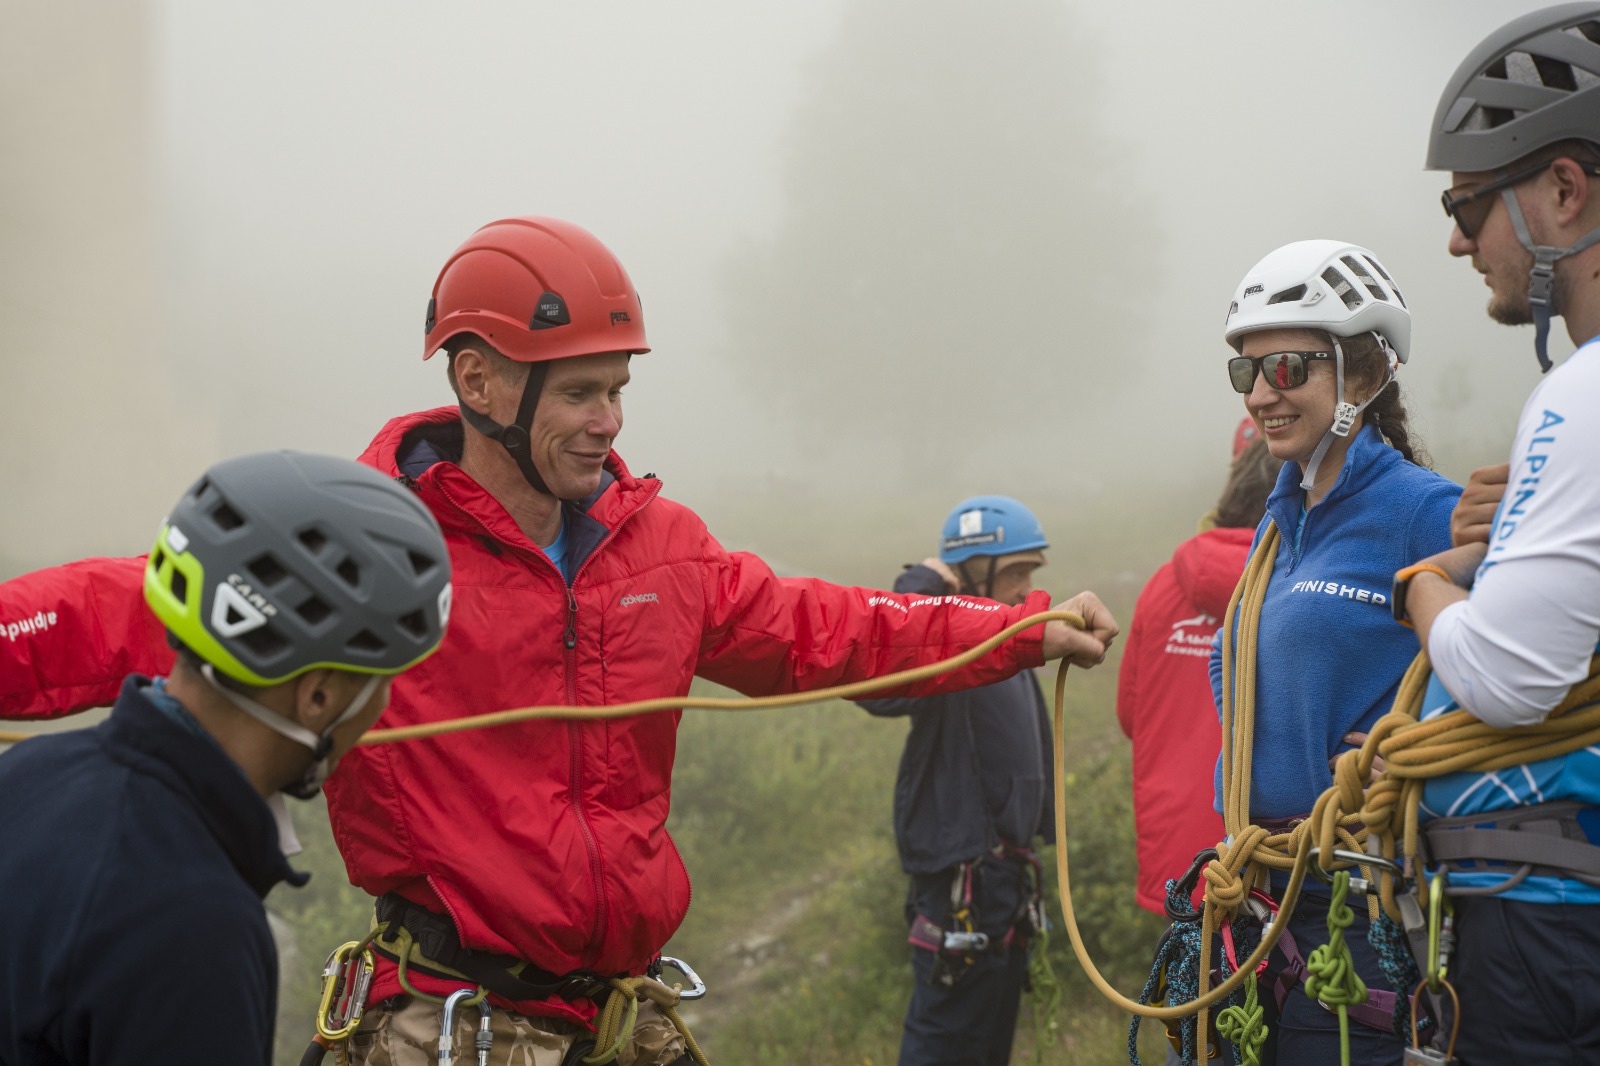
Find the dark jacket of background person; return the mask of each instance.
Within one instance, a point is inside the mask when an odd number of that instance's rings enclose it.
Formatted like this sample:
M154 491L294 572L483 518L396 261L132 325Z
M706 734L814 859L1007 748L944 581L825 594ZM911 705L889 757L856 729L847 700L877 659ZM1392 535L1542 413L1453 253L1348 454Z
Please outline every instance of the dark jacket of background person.
M277 830L266 803L219 745L158 708L144 694L145 678L129 677L109 719L93 729L25 741L0 758L0 1060L12 1066L51 1063L270 1063L278 980L277 957L261 900L279 880L303 883L280 852Z
M1222 821L1211 803L1216 753L1220 750L1220 730L1207 671L1212 641L1246 563L1254 530L1247 528L1210 528L1179 544L1171 560L1158 569L1137 598L1120 669L1117 704L1118 719L1133 748L1133 792L1139 867L1136 898L1141 907L1163 914L1166 880L1183 876L1197 851L1217 844L1224 836Z
M861 706L877 717L911 715L912 723L899 766L894 799L895 833L903 869L909 874L935 874L985 853L1004 840L1025 847L1039 834L1053 842L1051 729L1042 692L1031 671L1025 671L1001 682L939 696L859 701ZM942 576L927 567L914 565L903 572L894 583L895 593L945 595Z

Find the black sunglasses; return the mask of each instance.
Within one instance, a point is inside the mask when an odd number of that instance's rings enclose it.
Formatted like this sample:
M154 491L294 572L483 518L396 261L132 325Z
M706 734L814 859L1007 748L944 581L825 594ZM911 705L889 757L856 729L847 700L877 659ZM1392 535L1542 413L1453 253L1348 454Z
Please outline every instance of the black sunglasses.
M1453 195L1454 188L1441 193L1441 203L1445 212L1460 229L1463 237L1474 240L1495 202L1492 194L1534 178L1549 168L1556 160L1550 159L1475 187L1468 192L1458 196ZM1600 165L1573 160L1587 174L1600 177Z
M1228 371L1231 384L1237 393L1246 394L1251 392L1258 371L1263 374L1270 387L1279 390L1293 389L1302 385L1307 381L1309 361L1333 359L1333 353L1325 351L1285 351L1254 357L1236 356L1228 360Z

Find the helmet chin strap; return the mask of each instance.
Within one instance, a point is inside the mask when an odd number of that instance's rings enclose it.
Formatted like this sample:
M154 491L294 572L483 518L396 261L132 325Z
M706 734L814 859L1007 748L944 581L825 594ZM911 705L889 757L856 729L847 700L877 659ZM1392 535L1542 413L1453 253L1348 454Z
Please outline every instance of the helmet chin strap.
M1369 397L1357 406L1345 401L1345 358L1337 337L1331 337L1335 355L1337 401L1333 423L1320 441L1308 464L1300 486L1303 491L1310 492L1314 485L1317 472L1335 437L1348 437L1352 430L1357 416L1378 397L1395 377L1398 357L1381 333L1373 331L1374 336L1387 356L1387 373L1385 379Z
M1535 347L1542 373L1547 373L1553 365L1547 354L1547 342L1551 318L1561 312L1555 305L1553 286L1555 265L1561 259L1585 250L1600 241L1600 226L1592 230L1568 248L1561 248L1535 244L1512 187L1501 192L1520 244L1534 256L1534 264L1530 270L1528 298L1536 330Z
M361 711L382 679L381 675L371 675L343 711L320 736L295 722L290 721L259 702L222 684L217 678L211 663L202 663L201 673L214 689L235 706L272 731L311 750L314 759L300 779L281 790L297 799L309 799L316 795L331 770L330 756L334 731Z
M537 491L546 495L555 496L537 469L532 459L530 435L533 419L548 370L548 362L535 362L530 364L514 424L502 425L486 415L474 410L463 401L459 405L464 420L483 435L499 443L513 458L526 481Z
M968 559L956 564L956 570L962 578L963 587L957 591L971 595L978 595L988 599L993 599L993 585L998 557L994 556L988 556L988 563L987 574L982 591L980 591L977 582L973 580L967 568Z

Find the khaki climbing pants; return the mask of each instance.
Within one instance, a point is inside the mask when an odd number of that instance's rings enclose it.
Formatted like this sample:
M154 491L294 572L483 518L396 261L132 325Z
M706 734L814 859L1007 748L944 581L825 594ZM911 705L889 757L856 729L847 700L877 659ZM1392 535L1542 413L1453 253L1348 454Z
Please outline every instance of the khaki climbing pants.
M347 1045L351 1066L437 1066L443 1005L404 997L369 1007ZM494 1008L491 1017L492 1046L488 1061L491 1066L560 1066L574 1041L592 1039L593 1034L571 1023L551 1018L531 1017ZM616 1066L667 1066L685 1053L685 1042L674 1026L648 1001L641 1002L633 1036L616 1057ZM474 1006L457 1009L453 1037L455 1062L460 1066L477 1066L475 1042L480 1014ZM339 1061L330 1053L328 1062Z

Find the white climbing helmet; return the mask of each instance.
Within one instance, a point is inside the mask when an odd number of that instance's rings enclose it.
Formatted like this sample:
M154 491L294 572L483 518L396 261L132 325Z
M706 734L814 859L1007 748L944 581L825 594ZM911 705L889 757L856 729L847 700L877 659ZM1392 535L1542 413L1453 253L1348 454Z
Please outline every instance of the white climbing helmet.
M1333 240L1306 240L1283 245L1259 261L1236 287L1225 324L1225 340L1237 350L1244 334L1265 329L1288 328L1322 330L1338 338L1369 332L1377 332L1402 364L1408 359L1411 318L1403 297L1385 268L1371 251L1358 246Z

